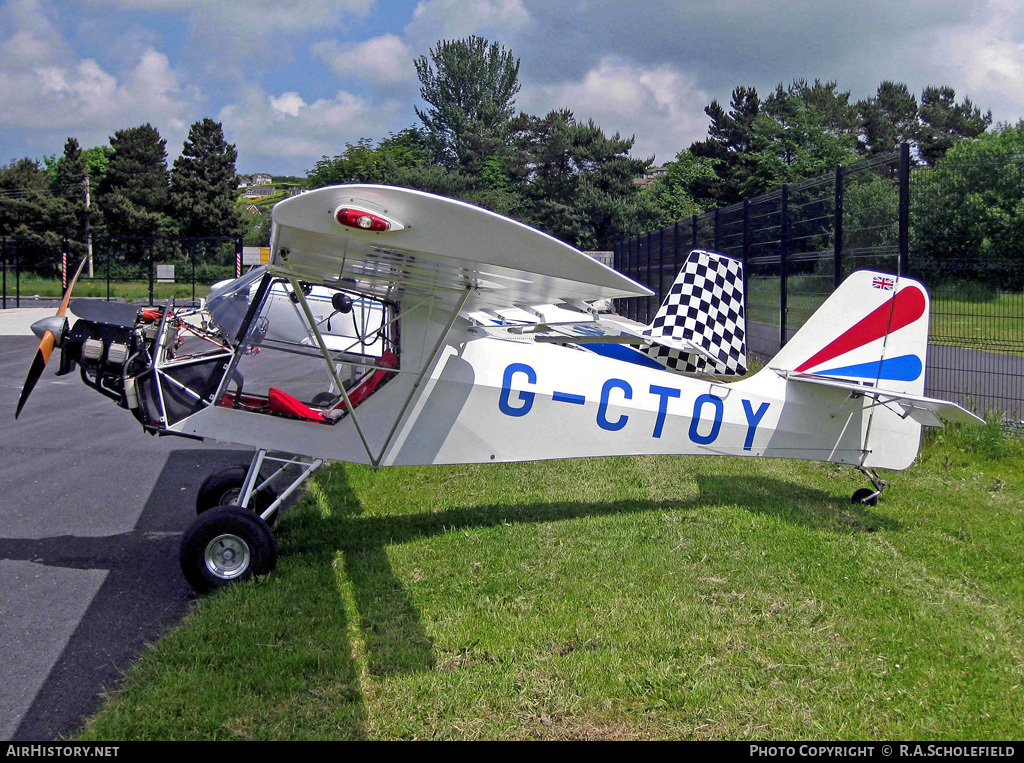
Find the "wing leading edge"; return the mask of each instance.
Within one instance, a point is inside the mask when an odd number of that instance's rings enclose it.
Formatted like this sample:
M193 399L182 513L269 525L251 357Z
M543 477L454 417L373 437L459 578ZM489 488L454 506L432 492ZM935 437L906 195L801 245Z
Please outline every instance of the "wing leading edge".
M465 203L414 190L374 185L346 185L318 189L280 202L273 210L272 269L302 279L349 281L362 291L393 301L450 295L454 298L468 288L472 289L464 310L500 309L522 304L559 303L651 295L646 288L561 241L511 219ZM397 224L390 230L363 230L338 221L341 209L356 208Z

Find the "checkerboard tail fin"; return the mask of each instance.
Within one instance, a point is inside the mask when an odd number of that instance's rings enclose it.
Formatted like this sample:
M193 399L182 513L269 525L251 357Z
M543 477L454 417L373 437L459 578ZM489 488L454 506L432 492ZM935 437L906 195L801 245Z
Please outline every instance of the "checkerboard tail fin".
M653 322L644 332L654 342L646 351L649 356L673 371L726 377L744 375L747 370L744 284L742 262L724 255L702 250L695 250L690 253ZM688 352L669 345L673 340L695 344L697 351ZM666 340L666 344L659 344L658 339Z

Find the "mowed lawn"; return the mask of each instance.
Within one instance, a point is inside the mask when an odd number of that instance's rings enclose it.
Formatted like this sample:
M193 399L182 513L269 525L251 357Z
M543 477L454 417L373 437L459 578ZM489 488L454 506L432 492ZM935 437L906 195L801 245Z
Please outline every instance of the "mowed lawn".
M280 561L274 574L199 600L184 622L143 656L80 735L81 739L1019 739L1024 728L1024 447L1002 440L995 426L969 433L950 431L929 440L917 466L897 474L878 507L851 506L848 496L867 481L851 469L819 464L756 459L641 457L470 467L370 469L337 465L320 473L302 501L279 522Z

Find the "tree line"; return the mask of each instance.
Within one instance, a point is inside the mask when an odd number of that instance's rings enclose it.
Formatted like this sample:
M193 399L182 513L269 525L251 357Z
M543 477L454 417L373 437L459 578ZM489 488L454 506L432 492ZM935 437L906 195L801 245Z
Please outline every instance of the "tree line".
M520 62L509 49L478 36L440 41L414 61L423 104L414 109L419 122L376 142L366 139L346 144L338 154L323 157L305 174L305 187L358 182L394 184L458 198L513 217L583 249L609 248L614 241L830 171L835 166L893 150L902 142L911 142L916 163L938 171L946 155L961 141L1006 141L1015 128L1001 126L989 132L993 118L948 86L926 87L918 98L902 83L884 81L873 96L856 102L833 81L781 83L763 99L753 87L737 86L727 107L714 100L704 109L710 121L707 136L679 152L660 177L644 187L636 183L655 159L633 157L634 138L607 133L592 120L581 120L565 107L535 116L516 109ZM180 156L167 168L166 142L150 124L117 131L106 146L84 149L70 137L61 157L17 160L0 169L0 235L17 238L24 268L50 260L64 239L70 240L73 253L81 250L86 209L85 183L91 188L88 216L91 236L246 236L247 243L265 244L270 233L267 217L246 216L237 191L235 146L226 142L221 124L207 118L193 124Z
M80 258L86 249L86 227L90 238L119 237L129 239L162 236L240 236L246 227L237 203L236 148L226 142L221 124L208 118L192 124L181 153L168 170L166 142L151 124L116 131L107 145L83 150L75 137L67 138L61 157L47 157L43 162L25 157L0 168L0 236L17 239L17 251L23 269L45 272L55 267L55 254L65 250Z

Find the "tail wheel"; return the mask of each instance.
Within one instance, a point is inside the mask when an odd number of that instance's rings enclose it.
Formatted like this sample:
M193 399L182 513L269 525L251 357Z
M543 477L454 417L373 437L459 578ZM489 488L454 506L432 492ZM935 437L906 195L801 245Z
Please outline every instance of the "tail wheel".
M200 486L196 501L196 513L202 514L216 507L230 505L237 505L240 499L242 489L248 470L247 466L231 466L210 475ZM268 486L251 497L249 504L254 513L261 515L278 498L272 486ZM277 511L267 520L270 527L276 523L278 512Z
M871 488L860 488L854 492L851 498L851 503L861 505L873 506L877 505L879 496L879 491Z
M182 573L197 594L208 593L237 581L246 580L268 573L276 567L277 547L273 534L266 522L249 510L230 505L213 508L202 513L183 536L179 555Z

